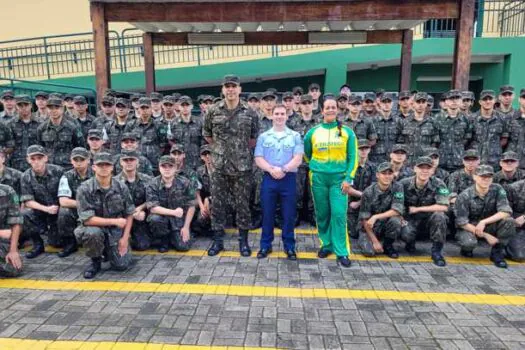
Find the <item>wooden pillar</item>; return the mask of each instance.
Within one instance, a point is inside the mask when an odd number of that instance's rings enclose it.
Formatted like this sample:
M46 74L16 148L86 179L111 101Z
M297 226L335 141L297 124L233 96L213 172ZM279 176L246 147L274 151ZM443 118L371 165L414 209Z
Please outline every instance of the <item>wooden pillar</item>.
M111 87L110 55L109 45L108 24L105 15L105 7L104 3L92 2L90 8L91 17L94 39L95 68L96 84L97 98L101 98L105 90Z
M401 52L400 69L399 87L399 91L410 90L411 82L412 55L413 37L413 32L410 28L403 31L402 38Z
M473 34L474 18L475 0L460 0L459 5L459 17L457 21L456 31L455 46L453 62L452 87L453 89L464 90L468 90L469 82Z
M144 33L143 36L144 58L145 72L145 85L146 93L149 94L156 90L155 77L155 70L154 53L152 35L151 33Z

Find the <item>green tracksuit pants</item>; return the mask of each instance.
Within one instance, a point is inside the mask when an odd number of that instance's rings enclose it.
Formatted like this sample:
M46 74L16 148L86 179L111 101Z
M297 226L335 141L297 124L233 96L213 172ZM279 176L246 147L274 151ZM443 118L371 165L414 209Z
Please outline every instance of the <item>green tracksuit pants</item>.
M347 194L341 193L341 185L345 177L344 173L331 174L315 172L310 172L310 180L319 237L321 249L327 250L332 252L339 257L349 255L350 247L347 231L347 213L348 199Z

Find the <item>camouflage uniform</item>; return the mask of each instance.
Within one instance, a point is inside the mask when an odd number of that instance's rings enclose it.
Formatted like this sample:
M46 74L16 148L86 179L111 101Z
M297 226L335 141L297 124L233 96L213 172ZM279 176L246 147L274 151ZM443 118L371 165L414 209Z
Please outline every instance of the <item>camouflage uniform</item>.
M171 125L171 132L172 136L169 140L170 142L183 145L185 154L186 156L184 161L186 166L194 170L201 164L199 150L204 141L202 134L202 121L197 117L192 115L188 123L184 122L181 118L175 121Z
M201 185L200 195L203 202L206 198L211 198L211 184L210 173L205 165L201 165L201 166L197 168L197 172L198 180ZM197 207L193 221L191 229L199 233L204 234L211 230L211 217L203 218L200 214L200 212ZM211 207L211 200L210 205Z
M95 216L103 218L126 218L134 212L135 207L129 191L125 184L112 178L110 188L106 189L102 188L95 177L93 177L82 184L77 190L78 212L80 225L74 231L77 241L83 245L86 250L86 256L92 258L98 258L104 255L107 257L112 267L117 270L125 270L131 265L132 257L130 250L123 256L120 255L118 249L118 243L123 234L123 229L115 226L98 227L96 226L85 226L86 221Z
M467 118L461 115L454 118L447 115L434 118L434 124L438 132L440 144L439 147L440 167L448 171L452 172L462 168L463 166L463 158L465 146L469 144L472 137L472 132L471 125Z
M471 147L477 150L480 156L481 164L487 164L493 166L495 170L499 170L499 162L503 152L503 148L500 143L502 138L509 138L510 134L509 135L508 125L498 113L494 111L491 117L487 119L477 114L474 120L473 127L473 134ZM512 144L513 141L511 137L508 144Z
M55 126L50 119L44 122L37 128L37 139L39 144L46 148L50 163L61 166L65 169L71 169L70 155L73 148L78 147L87 147L82 132L74 122L68 120L63 117L59 125Z
M450 192L450 197L453 198L457 197L463 191L474 184L473 176L466 173L464 169L462 169L454 172L449 176L447 184Z
M519 157L519 169L525 169L525 119L522 115L521 110L517 110L519 111L515 111L514 115L508 122L509 127L511 135L509 144L507 150L513 151L517 153Z
M399 128L398 127L399 119L391 114L386 118L380 115L372 119L377 135L377 139L376 143L372 149L370 155L370 160L377 164L390 161L389 156L398 137Z
M167 137L165 125L156 121L151 118L148 123L143 123L142 119L136 119L132 121L126 126L125 131L134 133L140 141L140 143L138 151L146 157L150 162L153 168L154 169L158 169L158 158L166 151L167 143Z
M412 167L405 165L403 165L400 170L396 173L394 173L395 177L395 181L400 181L407 178L414 176L414 171Z
M475 185L468 188L459 195L455 204L455 213L457 230L456 239L463 251L471 251L478 245L478 239L474 234L465 230L460 227L467 224L477 225L479 221L500 212L513 213L507 198L506 192L501 185L494 183L490 185L488 193L484 196L479 196L476 192ZM515 234L514 220L510 217L486 226L485 232L496 235L502 245L506 246L510 240Z
M450 175L449 172L441 168L437 168L433 176L437 177L438 178L444 182L446 184Z
M447 217L445 212L436 212L432 213L428 212L423 213L409 214L409 207L417 207L428 206L437 204L449 207L449 191L444 182L435 177L431 177L423 189L416 188L416 176L404 179L400 182L404 189L404 200L406 211L403 217L408 224L402 229L401 238L407 243L413 243L419 233L428 232L432 242L444 243L447 232Z
M20 208L19 197L11 187L2 184L0 187L0 221L1 225L0 229L8 229L17 224L23 225L23 217L20 212ZM14 266L6 262L6 257L10 249L10 239L0 238L0 260L3 264L0 264L0 276L7 277L17 277L21 272L21 270L17 270Z
M15 169L7 167L4 167L3 173L0 174L0 184L7 185L13 188L18 196L21 192L21 186L20 181L23 173Z
M79 123L82 133L84 141L85 140L86 140L88 136L88 131L95 128L92 125L95 119L94 115L89 114L85 114L87 115L82 119L81 119L77 116L75 116L75 120Z
M213 138L211 149L212 162L215 169L211 180L212 195L214 199L214 209L212 213L212 228L217 233L216 240L220 242L223 238L226 213L226 200L229 194L233 194L235 201L235 208L237 212L237 225L240 230L249 230L251 223L251 217L249 207L251 185L252 181L251 177L253 168L253 153L249 146L249 141L256 138L259 132L259 128L257 116L247 105L242 102L233 110L228 110L223 100L210 107L206 115L203 130L203 136Z
M107 132L109 140L109 152L112 154L120 154L121 150L121 146L122 136L127 125L129 121L129 116L125 124L119 124L116 119L107 124L106 123L107 128Z
M391 209L396 211L400 215L385 219L379 220L374 224L373 231L380 238L381 236L394 242L399 235L402 227L401 220L405 210L404 205L403 185L395 181L386 191L382 191L376 183L367 188L363 193L362 202L359 213L359 244L362 253L366 256L374 256L375 254L372 243L369 239L367 234L362 225L362 221L370 219L373 215L383 213Z
M139 155L138 162L137 172L139 172L149 176L153 176L153 168L150 161L145 157L143 155ZM114 162L114 168L113 172L116 176L122 172L122 168L120 164L120 154L116 154L114 157L115 161Z
M145 203L146 203L146 195L147 187L152 178L152 177L137 171L135 181L129 183L123 172L113 178L121 182L127 186L135 206L137 207ZM151 245L151 236L149 230L149 226L146 219L143 221L133 220L133 224L131 234L131 247L135 250L142 251L148 249Z
M398 135L397 142L406 145L409 152L407 156L409 164L413 164L418 157L425 155L425 148L432 147L440 142L438 130L430 119L425 119L419 122L412 117L411 118L403 120L398 124Z
M352 187L356 190L362 192L376 181L376 165L373 163L367 160L364 166L358 165L358 166L354 179ZM353 239L358 237L359 228L358 226L359 222L358 219L360 208L356 209L352 209L349 203L354 202L361 201L361 205L363 205L362 198L351 196L348 197L349 202L348 209L348 223L350 235Z
M493 182L502 185L505 190L507 190L509 186L509 185L521 180L525 179L525 170L520 169L516 169L515 173L509 178L507 178L503 172L503 170L501 170L494 175Z
M14 137L14 150L9 159L9 165L17 170L24 171L30 167L26 159L27 148L34 143L37 138L37 130L40 124L35 117L32 116L28 124L16 117L12 122L8 124Z
M22 203L32 200L40 204L47 206L59 204L57 195L60 180L64 172L63 168L59 166L47 163L45 175L39 176L31 169L26 170L21 177L21 194L20 199ZM57 226L57 215L53 215L33 209L25 208L22 212L24 217L23 236L31 239L35 242L42 242L41 235L47 232L48 238L48 243L53 246L58 246L61 244Z
M508 200L513 212L513 217L516 218L525 215L525 180L521 180L510 185L506 188ZM525 261L525 225L515 228L516 232L515 236L510 239L506 249L508 254L512 260L519 261Z
M190 180L183 176L176 175L170 188L166 188L162 180L161 176L155 177L149 184L146 191L147 207L150 211L154 207L158 206L170 209L183 208L184 214L181 218L152 214L148 215L148 221L152 236L162 241L168 239L172 246L178 251L188 251L191 246L191 240L183 243L181 231L184 224L188 209L196 204L195 200L196 196L195 191Z
M352 120L349 116L341 121L345 125L346 125L352 129L356 135L357 139L366 139L370 141L375 141L378 137L373 121L370 118L364 119L361 118L361 114L356 118L358 119Z
M0 147L4 149L13 149L15 146L15 140L14 140L12 131L9 125L12 121L9 123L0 123Z

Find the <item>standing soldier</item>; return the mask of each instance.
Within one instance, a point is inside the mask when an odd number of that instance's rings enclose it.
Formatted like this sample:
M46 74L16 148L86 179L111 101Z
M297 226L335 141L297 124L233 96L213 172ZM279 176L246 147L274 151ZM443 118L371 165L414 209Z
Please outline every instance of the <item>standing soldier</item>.
M4 111L0 112L0 122L6 123L12 120L16 115L16 101L12 90L4 90L0 96L0 101L4 108Z
M471 91L464 91L461 93L462 97L462 102L460 106L461 113L470 121L472 120L472 114L473 114L472 110L471 110L474 104L475 98L475 94Z
M50 118L41 124L37 130L37 139L39 144L45 147L49 158L49 162L67 169L71 169L71 164L69 160L71 150L76 147L85 147L85 141L82 132L76 123L64 117L64 110L62 106L62 100L54 98L50 98L47 102Z
M40 122L45 120L48 118L47 103L47 102L49 95L47 92L39 91L34 95L35 101L35 103L37 107L37 111L32 114L35 119Z
M480 100L481 110L475 115L473 123L473 135L471 147L477 149L481 159L481 163L491 165L494 169L499 169L499 161L504 149L509 142L509 135L508 124L498 112L494 110L495 94L493 90L483 90L480 95ZM509 143L512 145L513 139L512 137Z
M131 106L131 108L129 114L129 120L133 119L138 118L138 114L139 104L138 102L141 97L144 97L144 95L139 93L135 93L130 96Z
M179 119L175 113L175 97L168 95L163 98L162 104L163 114L160 122L166 125L167 129L167 133L168 139L172 136L171 125Z
M362 195L362 204L359 211L359 219L361 222L359 226L359 245L363 255L370 257L384 252L389 258L397 259L399 254L394 247L394 243L396 239L400 234L402 226L402 216L405 210L404 205L404 199L403 186L398 182L394 182L394 174L390 163L384 162L378 166L376 175L378 181L367 188ZM379 238L383 238L383 243L382 245Z
M398 137L398 124L401 120L396 117L392 111L392 103L380 103L381 108L377 116L372 119L377 137L377 139L370 155L371 160L377 164L390 161L389 155L392 151L392 148Z
M313 107L313 114L315 115L319 115L321 114L322 106L320 102L321 92L320 85L316 83L313 83L309 85L308 89L308 93L311 97L312 95Z
M71 94L66 94L64 97L64 102L65 110L64 115L75 119L74 100L75 95Z
M363 113L363 118L372 118L377 116L378 112L376 106L376 101L377 97L375 93L371 92L367 93L365 93L363 100L363 108L362 115Z
M130 109L128 100L123 98L119 98L116 102L116 118L106 124L109 144L106 148L109 148L109 152L114 155L121 153L121 139L125 129L128 123L131 118L129 113Z
M75 96L73 100L74 108L74 117L78 122L80 124L84 140L87 139L87 134L91 127L95 117L88 113L88 106L86 98L83 96Z
M258 113L260 113L260 99L258 94L256 93L250 93L247 100L247 103L249 107Z
M500 105L498 111L506 121L510 120L513 117L514 113L513 105L512 105L514 98L514 87L509 85L504 85L500 87L500 92L498 98Z
M112 121L115 117L115 98L111 96L107 95L102 98L101 108L97 115L97 118L93 121L92 128L100 129L101 130L105 130L106 124Z
M398 99L399 107L396 116L397 117L401 119L407 119L410 115L412 111L412 95L410 91L406 90L405 91L401 91L398 96L399 101Z
M509 240L506 248L506 252L510 259L520 262L525 261L525 180L521 180L512 184L507 187L507 196L512 210L516 232L515 236Z
M354 95L351 95L348 104L349 112L347 116L341 119L337 118L344 124L350 127L354 132L359 139L367 139L371 148L375 145L377 139L377 135L373 121L371 118L366 118L364 119L360 112L360 107L361 103L360 98ZM345 97L347 95L341 95Z
M512 131L512 141L507 150L511 150L516 152L520 159L519 166L521 169L525 169L525 88L520 90L520 95L519 102L520 108L514 112L514 115L509 125L509 126Z
M129 248L129 242L133 219L134 205L128 189L122 182L112 179L113 164L112 157L109 153L102 152L97 155L93 162L93 169L95 176L83 183L79 188L77 193L78 211L80 225L74 230L77 241L82 243L86 250L86 254L91 260L91 264L84 270L84 278L91 279L101 270L102 258L103 254L115 270L122 271L130 266L132 258Z
M163 95L160 93L156 92L152 92L150 95L152 114L152 118L156 120L160 119L163 115L162 103L163 99Z
M0 276L5 277L16 277L20 275L23 266L21 258L18 251L19 238L22 230L23 217L20 212L19 196L11 187L2 184L0 187L0 220L2 228L0 231Z
M293 108L296 113L300 113L301 99L301 97L304 93L303 87L297 86L292 89L292 90L294 101L293 99L293 104L294 104Z
M504 258L504 249L515 234L515 224L512 216L512 210L509 204L506 193L502 186L493 183L494 169L488 165L480 165L476 171L474 177L475 185L470 187L459 195L455 207L456 225L458 229L455 237L461 248L461 255L468 257L473 257L473 251L478 243L478 239L485 239L492 248L490 257L496 267L507 268L507 264Z
M48 164L48 157L45 149L39 145L32 145L27 150L27 160L31 167L24 172L21 179L21 194L20 198L25 208L23 211L24 221L23 233L25 238L31 239L33 243L33 249L26 254L26 258L30 259L35 258L44 252L44 243L42 237L43 233L47 233L48 239L48 243L52 246L59 247L61 243L57 227L57 216L59 209L57 196L60 179L64 172L62 167L52 164Z
M348 116L349 113L348 104L349 103L348 98L350 97L345 94L341 94L337 96L338 113L337 118L340 122L341 121L345 120Z
M203 131L203 135L208 143L211 144L212 154L212 162L215 168L212 178L212 194L214 201L214 205L212 213L212 225L214 232L214 242L208 251L208 255L214 256L224 249L223 244L226 200L229 193L233 193L235 200L235 208L237 212L237 224L239 228L240 242L239 248L242 256L251 256L251 250L248 244L248 232L251 222L249 206L253 158L251 149L255 146L255 140L259 132L259 127L257 117L254 111L240 101L241 86L239 77L232 75L226 75L223 80L222 92L225 98L210 108L205 118Z
M30 167L26 159L27 153L27 148L37 140L37 130L40 123L31 113L31 101L29 97L25 95L22 95L18 97L17 107L18 111L18 116L11 122L8 125L14 138L14 149L9 160L10 166L18 170L24 171Z
M300 118L299 113L294 110L294 96L292 92L288 91L282 94L282 102L286 109L288 115L287 126L289 125L289 121L295 119Z
M463 168L456 171L451 174L448 179L447 183L450 193L450 200L451 204L454 204L458 195L466 189L474 184L473 176L476 170L480 164L480 159L478 154L476 150L466 150L463 159Z
M58 213L58 232L63 244L63 250L57 254L62 258L69 256L78 250L76 239L74 234L74 230L77 225L78 217L77 209L78 205L76 198L78 187L85 181L93 176L93 172L90 163L90 156L89 151L81 147L77 147L71 151L71 161L73 168L63 174L60 180L58 190L58 198L60 206Z
M493 179L494 183L500 184L506 191L510 184L514 183L520 180L525 179L525 170L518 169L519 162L519 158L516 152L508 151L503 154L500 163L501 170L495 174Z
M194 170L200 165L200 157L199 155L200 147L204 142L202 134L202 122L199 117L192 115L193 104L192 99L188 96L182 96L179 100L181 107L181 111L180 118L171 124L171 129L172 137L170 141L171 144L181 144L186 154L186 166Z
M89 151L91 155L91 159L94 159L95 154L106 151L103 148L104 143L103 139L102 130L96 129L92 129L88 131L88 136L87 140L89 148Z

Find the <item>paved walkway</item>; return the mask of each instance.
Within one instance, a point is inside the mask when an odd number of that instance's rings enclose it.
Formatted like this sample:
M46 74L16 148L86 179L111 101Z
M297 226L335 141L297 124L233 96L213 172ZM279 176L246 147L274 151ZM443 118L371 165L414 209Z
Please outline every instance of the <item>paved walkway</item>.
M105 270L93 281L83 280L82 273L87 260L81 252L62 260L51 252L27 263L22 279L0 279L0 349L238 349L242 348L331 349L525 349L525 265L512 264L507 271L495 268L488 259L488 247L479 248L475 259L459 258L459 248L451 243L446 248L448 266L440 269L429 262L429 244L420 244L416 256L402 256L398 261L385 258L370 259L354 254L352 268L339 268L333 259L316 259L317 239L311 230L301 230L298 236L299 260L288 262L280 252L282 247L276 238L273 255L267 259L241 258L237 252L237 236L231 235L226 242L227 252L212 258L205 255L210 240L198 238L191 252L160 254L155 251L136 253L133 268L123 273ZM259 234L252 232L250 239L253 246L258 247Z

